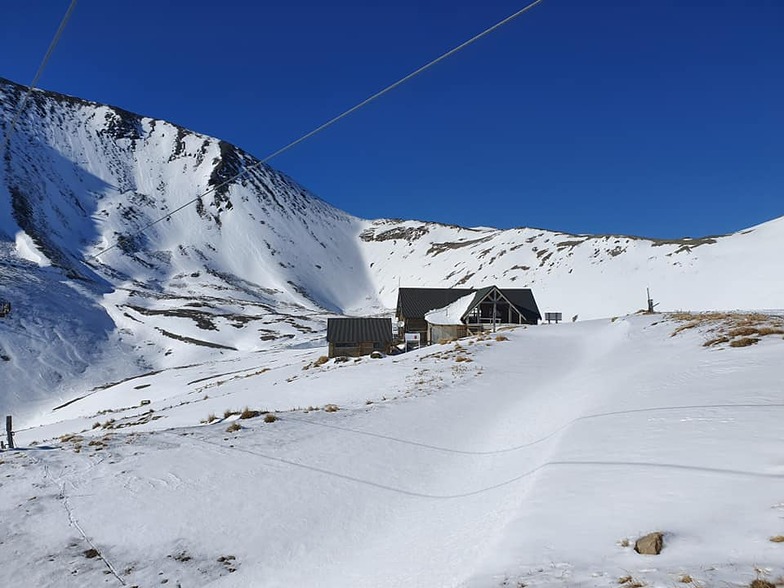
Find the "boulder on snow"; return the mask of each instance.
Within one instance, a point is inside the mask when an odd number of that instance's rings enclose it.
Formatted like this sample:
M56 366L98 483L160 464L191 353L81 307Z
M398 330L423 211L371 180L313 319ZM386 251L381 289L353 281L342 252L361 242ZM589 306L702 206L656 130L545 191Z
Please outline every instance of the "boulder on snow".
M638 553L645 555L656 555L660 554L663 547L663 533L659 532L652 532L638 539L635 543L634 550Z

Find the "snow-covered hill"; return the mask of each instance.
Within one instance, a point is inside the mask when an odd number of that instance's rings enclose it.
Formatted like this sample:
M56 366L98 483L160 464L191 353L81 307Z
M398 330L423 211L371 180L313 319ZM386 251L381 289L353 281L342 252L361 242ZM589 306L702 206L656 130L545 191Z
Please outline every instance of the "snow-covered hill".
M313 365L321 350L282 350L153 374L101 390L56 411L47 421L16 436L27 451L0 453L0 583L59 588L104 585L170 586L469 587L749 586L756 577L780 583L784 567L784 492L782 362L784 319L773 317L672 318L655 315L511 329L490 337L474 337L393 357ZM635 539L654 530L664 532L664 550L657 556L634 553ZM769 334L750 346L731 346L755 330Z
M473 229L414 221L362 220L332 207L280 173L225 142L119 109L45 91L34 91L9 139L0 170L0 299L11 302L13 311L0 321L1 410L28 411L36 400L66 399L106 383L146 372L291 346L320 345L328 314L382 314L394 306L398 286L531 286L542 309L584 319L626 314L644 306L647 285L662 309L771 308L784 306L784 265L778 253L784 240L784 218L726 237L661 241L633 237L576 235L526 228L509 230ZM25 88L0 79L0 145L9 135L9 125ZM186 202L216 186L222 186L187 209L165 217ZM244 178L221 185L237 171L254 166ZM162 217L162 221L137 235L137 230Z

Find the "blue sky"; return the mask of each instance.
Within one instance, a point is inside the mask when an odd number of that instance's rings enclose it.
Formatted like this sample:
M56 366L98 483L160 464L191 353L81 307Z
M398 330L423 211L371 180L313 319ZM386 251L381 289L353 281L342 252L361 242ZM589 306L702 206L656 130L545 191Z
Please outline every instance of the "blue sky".
M520 18L271 163L334 205L364 218L412 218L473 226L531 226L572 232L621 233L670 238L732 232L784 214L784 4L778 0L668 1L658 2L547 0ZM509 1L402 0L394 3L285 1L81 1L39 85L44 88L116 105L228 140L261 158L523 6ZM3 2L0 24L0 76L22 83L30 82L69 1Z

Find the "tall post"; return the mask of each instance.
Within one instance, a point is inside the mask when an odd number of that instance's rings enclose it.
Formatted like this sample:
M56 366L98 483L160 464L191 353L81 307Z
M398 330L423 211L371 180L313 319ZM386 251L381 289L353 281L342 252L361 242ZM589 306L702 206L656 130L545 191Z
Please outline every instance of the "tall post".
M13 435L12 416L7 414L6 419L6 429L8 445L9 449L14 449Z

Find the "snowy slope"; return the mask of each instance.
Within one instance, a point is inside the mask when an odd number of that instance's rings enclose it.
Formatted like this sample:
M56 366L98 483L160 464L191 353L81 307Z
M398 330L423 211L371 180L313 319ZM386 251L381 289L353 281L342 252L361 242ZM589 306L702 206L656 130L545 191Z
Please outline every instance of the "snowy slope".
M132 585L233 586L318 586L441 587L681 585L686 574L699 586L746 586L758 575L776 582L784 573L784 546L769 539L784 534L784 477L782 413L782 334L770 334L751 347L703 346L715 336L715 325L699 325L673 334L685 324L657 315L513 329L498 337L472 338L385 359L313 366L319 350L266 353L250 358L163 372L112 387L62 409L61 420L20 432L19 443L39 442L38 449L0 455L0 516L6 525L0 557L0 579L38 586ZM650 531L665 531L665 548L660 556L639 556L627 543ZM279 411L275 422L222 414L244 408ZM768 319L771 330L782 329L784 319ZM338 412L307 409L337 403ZM230 423L241 423L240 431L226 432Z
M35 91L23 112L0 166L0 299L12 302L14 312L0 324L0 378L0 412L32 413L34 400L66 401L104 383L153 371L293 346L322 345L326 317L334 314L380 314L394 307L398 286L485 286L532 287L541 309L583 319L621 315L645 306L645 286L650 286L660 309L778 308L784 299L784 265L778 253L784 240L784 218L726 237L661 241L633 237L576 235L526 228L507 230L467 228L412 221L358 219L327 204L285 176L225 142L119 109L49 92ZM5 143L9 124L24 88L0 79L0 145ZM135 232L252 165L254 170L134 237ZM105 247L120 245L98 256Z
M196 204L133 237L134 232L257 161L234 146L178 127L113 108L45 92L34 92L12 136L0 174L0 265L7 268L0 278L0 297L13 303L13 315L0 323L0 348L9 360L0 366L6 387L0 395L0 412L25 407L24 400L47 395L62 398L88 384L233 353L320 340L327 313L380 306L356 244L361 222L314 197L286 177L265 166L259 166L242 179L219 188ZM5 137L23 88L0 81L0 141ZM43 381L29 378L30 370L48 372ZM92 257L117 241L121 244L97 258ZM56 344L65 340L73 352ZM85 361L70 362L73 353Z
M411 221L374 221L363 233L364 251L384 305L394 307L398 286L475 287L492 284L502 287L531 287L542 311L561 311L565 317L577 316L581 319L601 318L633 312L646 306L646 286L662 309L673 310L780 308L784 299L784 258L778 253L784 245L784 217L728 236L674 240L657 240L626 236L575 235L528 228L505 230L482 228L472 229Z

